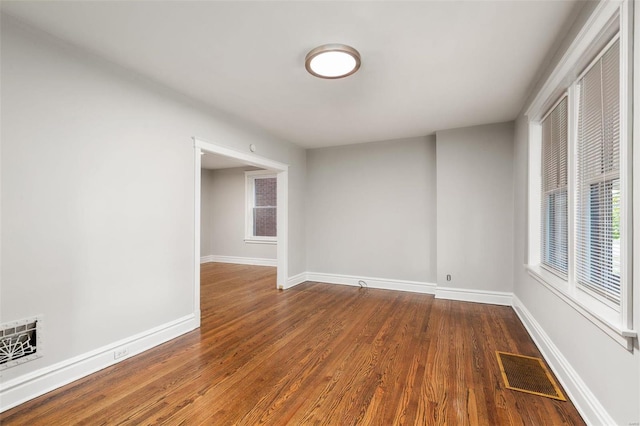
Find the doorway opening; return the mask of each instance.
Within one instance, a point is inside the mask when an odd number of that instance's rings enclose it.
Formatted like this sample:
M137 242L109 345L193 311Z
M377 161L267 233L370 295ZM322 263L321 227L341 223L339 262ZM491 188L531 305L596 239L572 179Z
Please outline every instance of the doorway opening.
M195 165L194 178L194 234L194 310L199 326L200 322L200 272L201 250L201 180L202 154L207 153L219 156L242 165L251 166L273 172L277 180L277 259L276 264L277 269L276 288L281 289L287 288L288 270L288 165L262 157L252 153L245 153L220 145L202 140L194 137L194 161Z

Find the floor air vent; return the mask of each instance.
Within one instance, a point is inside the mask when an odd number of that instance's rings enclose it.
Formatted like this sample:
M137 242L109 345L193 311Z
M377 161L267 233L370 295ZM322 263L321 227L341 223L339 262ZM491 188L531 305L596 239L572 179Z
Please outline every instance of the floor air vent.
M541 358L531 357L496 351L498 361L506 388L559 400L566 401L566 400L550 372Z
M40 343L41 335L41 319L38 317L23 320L10 322L0 325L0 369L4 369L41 357L41 347Z

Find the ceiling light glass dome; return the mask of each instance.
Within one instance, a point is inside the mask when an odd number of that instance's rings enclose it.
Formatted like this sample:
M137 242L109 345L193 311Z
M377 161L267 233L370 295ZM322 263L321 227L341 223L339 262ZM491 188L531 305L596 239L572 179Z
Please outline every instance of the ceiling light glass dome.
M349 46L341 44L327 44L318 47L312 50L306 55L305 66L308 72L316 77L328 79L334 79L343 78L353 74L358 70L361 64L360 54L353 48Z

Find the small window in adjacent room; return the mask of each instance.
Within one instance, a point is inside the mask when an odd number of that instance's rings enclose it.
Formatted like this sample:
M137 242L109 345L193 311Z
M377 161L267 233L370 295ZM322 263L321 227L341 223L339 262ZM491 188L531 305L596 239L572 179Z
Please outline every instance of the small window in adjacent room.
M246 230L245 241L249 242L266 243L276 243L277 239L277 177L273 172L261 170L245 172L246 180Z

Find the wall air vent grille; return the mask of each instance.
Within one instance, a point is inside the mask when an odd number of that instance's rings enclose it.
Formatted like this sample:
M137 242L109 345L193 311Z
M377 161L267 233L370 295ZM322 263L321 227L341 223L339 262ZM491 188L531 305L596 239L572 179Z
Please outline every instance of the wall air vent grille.
M10 322L0 325L0 370L15 366L42 356L41 344L40 344L42 332L41 325L42 322L40 317L36 317L23 320Z

